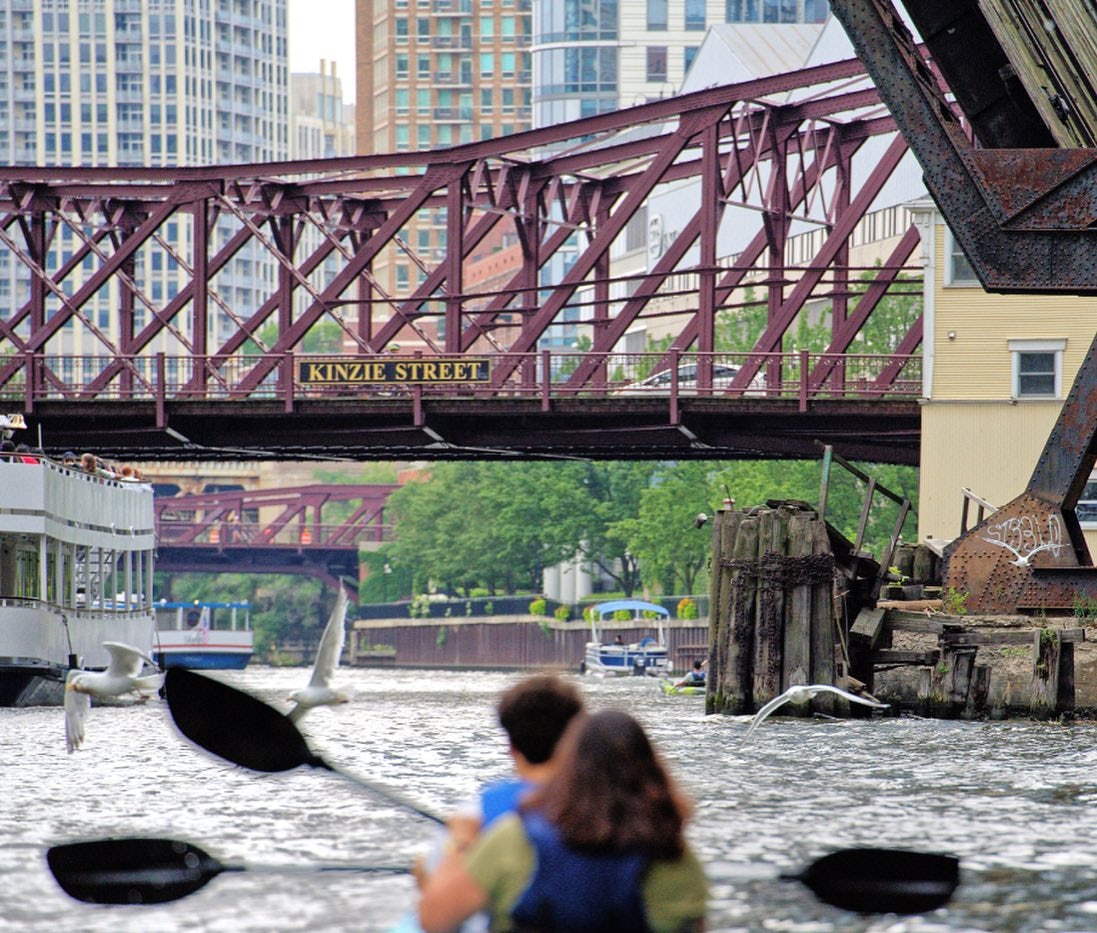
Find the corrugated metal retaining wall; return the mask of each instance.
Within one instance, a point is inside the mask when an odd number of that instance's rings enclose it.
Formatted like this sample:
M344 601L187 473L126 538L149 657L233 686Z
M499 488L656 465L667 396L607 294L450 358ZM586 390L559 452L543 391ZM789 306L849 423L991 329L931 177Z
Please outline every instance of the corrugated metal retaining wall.
M578 670L591 629L587 622L561 622L528 616L501 616L488 619L477 618L374 620L357 620L354 624L349 663L366 666L376 663L371 650L383 645L395 648L395 657L387 662L402 667L537 669ZM692 620L673 620L665 625L671 662L677 672L687 669L695 658L708 657L708 624L706 619ZM619 633L626 644L653 634L653 629L625 623L605 623L601 628L601 637L609 642Z

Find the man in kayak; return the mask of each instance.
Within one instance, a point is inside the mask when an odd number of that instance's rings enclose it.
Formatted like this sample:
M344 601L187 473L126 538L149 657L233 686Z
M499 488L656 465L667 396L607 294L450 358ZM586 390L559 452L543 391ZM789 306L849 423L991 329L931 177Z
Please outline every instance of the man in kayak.
M414 874L421 885L446 852L464 850L477 836L502 815L515 811L524 794L545 782L554 772L557 763L553 757L558 741L573 718L583 710L583 701L577 688L558 677L550 675L534 675L525 678L504 692L497 705L497 717L507 737L509 754L514 766L514 776L487 784L472 802L459 808L447 821L447 836L431 857L416 864Z
M446 933L479 910L491 913L491 930L583 930L622 933L702 933L709 895L703 867L688 845L684 831L692 810L641 726L629 713L616 708L575 717L561 741L556 770L546 783L522 798L517 811L504 816L478 837L465 853L450 853L424 886L419 908L419 924L428 933Z
M704 661L698 659L693 662L692 670L686 674L683 678L674 685L675 687L696 686L703 686L706 682L706 673L704 669Z

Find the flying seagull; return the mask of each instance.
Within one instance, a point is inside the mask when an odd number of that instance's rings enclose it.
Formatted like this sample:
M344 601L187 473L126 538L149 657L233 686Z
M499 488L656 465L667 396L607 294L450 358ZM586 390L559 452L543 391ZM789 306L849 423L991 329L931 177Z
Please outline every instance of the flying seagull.
M156 668L156 663L137 648L117 642L102 642L111 657L106 671L90 671L74 668L69 671L66 680L64 704L65 716L66 746L69 754L80 747L85 739L85 724L93 697L99 700L136 693L143 702L149 698L149 693L158 690L163 682L163 674L159 672L142 676L141 672L145 661Z
M766 703L756 714L748 727L747 736L749 736L759 724L781 706L789 702L805 701L823 692L828 692L836 694L856 703L876 708L887 708L889 704L867 699L863 697L830 685L817 684L815 685L800 685L791 687L783 693Z
M344 623L348 603L345 589L340 585L335 606L322 635L308 686L290 693L289 699L297 704L287 715L295 722L310 709L318 706L343 704L352 700L352 692L344 688L334 688L329 684L338 666L345 639Z
M1033 549L1026 555L1022 556L1018 550L1008 543L1000 539L988 538L985 537L982 539L994 545L1004 547L1011 551L1017 558L1009 563L1018 566L1028 566L1033 556L1041 552L1059 546L1055 543L1049 542L1038 546Z

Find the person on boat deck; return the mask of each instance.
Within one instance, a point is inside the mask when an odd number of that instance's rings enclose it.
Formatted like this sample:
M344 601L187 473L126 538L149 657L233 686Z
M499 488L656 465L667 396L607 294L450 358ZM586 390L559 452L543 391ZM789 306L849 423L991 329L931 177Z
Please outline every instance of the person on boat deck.
M703 931L709 891L702 867L683 836L691 810L639 723L624 710L608 709L575 717L561 741L558 768L548 782L522 799L517 812L502 817L464 852L450 853L424 886L418 920L426 933L444 933L475 912L486 909L491 913L491 930L611 930L620 933Z
M614 645L622 645L624 644L622 636L620 634L616 634L614 640Z
M496 712L498 720L506 735L515 776L486 784L474 800L457 810L447 821L447 837L441 846L442 851L463 850L484 830L505 813L514 811L523 795L546 780L553 772L556 762L553 756L558 742L572 719L583 710L583 700L575 686L553 675L534 675L525 678L505 691L498 701ZM417 878L421 884L431 867L421 862L414 867Z
M0 456L1 456L7 459L14 459L15 447L14 442L9 439L0 440Z
M697 659L693 663L692 669L679 681L675 685L676 687L705 685L706 681L706 673L704 669L704 661Z
M17 456L12 459L20 460L25 463L39 463L39 458L33 455L31 448L26 443L21 443L14 448Z

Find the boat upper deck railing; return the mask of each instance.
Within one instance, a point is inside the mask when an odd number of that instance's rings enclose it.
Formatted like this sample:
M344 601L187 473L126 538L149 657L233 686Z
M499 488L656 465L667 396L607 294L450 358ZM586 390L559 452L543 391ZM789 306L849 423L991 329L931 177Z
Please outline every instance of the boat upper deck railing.
M128 606L118 604L103 606L95 604L91 606L62 607L48 601L35 598L16 596L0 596L0 608L11 609L28 609L50 613L61 618L64 623L81 620L93 620L123 617L152 617L152 607L148 605Z
M145 482L113 477L57 462L40 455L28 455L26 461L0 457L0 533L41 535L49 534L78 544L109 547L113 550L150 550L156 542L152 485Z

